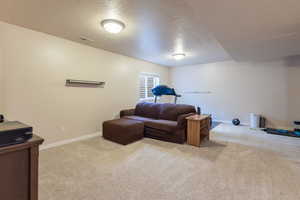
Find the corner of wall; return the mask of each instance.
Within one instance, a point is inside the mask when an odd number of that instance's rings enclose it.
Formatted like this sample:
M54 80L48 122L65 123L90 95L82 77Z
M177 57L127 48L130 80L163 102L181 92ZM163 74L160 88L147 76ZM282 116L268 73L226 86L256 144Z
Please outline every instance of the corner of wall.
M172 68L174 67L168 67L168 85L171 87L173 87L174 83L173 85L172 76Z

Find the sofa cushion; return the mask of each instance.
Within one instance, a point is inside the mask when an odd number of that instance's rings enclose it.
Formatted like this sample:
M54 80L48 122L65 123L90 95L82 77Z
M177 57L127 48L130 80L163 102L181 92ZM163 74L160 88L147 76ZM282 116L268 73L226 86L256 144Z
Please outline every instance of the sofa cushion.
M178 116L183 114L194 113L196 112L194 106L181 104L176 104L164 103L166 104L161 104L160 112L159 115L159 119L168 120L177 121Z
M163 130L169 132L174 132L172 131L176 130L177 126L177 122L168 120L151 120L149 121L145 121L144 123L146 128L147 127L152 128L160 130Z
M131 115L133 116L125 116L122 118L129 119L143 122L149 121L152 121L156 119L154 119L148 118L135 115Z
M151 118L156 119L158 119L160 111L160 104L150 103L147 102L137 103L135 110L135 115L143 117Z
M135 111L135 109L128 109L124 110L121 110L120 113L120 117L129 116L134 115Z

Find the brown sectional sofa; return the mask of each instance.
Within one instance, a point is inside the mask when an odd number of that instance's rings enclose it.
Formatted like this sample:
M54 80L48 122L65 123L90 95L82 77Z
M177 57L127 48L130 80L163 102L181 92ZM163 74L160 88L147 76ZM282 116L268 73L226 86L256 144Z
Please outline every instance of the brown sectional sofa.
M147 137L167 141L177 143L184 143L186 140L186 132L187 122L185 118L196 113L194 106L181 104L171 104L167 103L163 104L151 103L144 102L136 105L136 109L122 110L120 113L120 117L125 119L129 119L144 122L144 136Z

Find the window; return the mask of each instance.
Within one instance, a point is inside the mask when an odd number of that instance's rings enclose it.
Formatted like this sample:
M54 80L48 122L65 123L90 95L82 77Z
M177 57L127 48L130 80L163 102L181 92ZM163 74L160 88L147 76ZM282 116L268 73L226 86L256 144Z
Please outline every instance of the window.
M139 96L140 100L146 100L153 99L154 97L154 95L152 93L152 89L157 86L159 85L159 77L155 75L147 74L141 74L140 77L140 83Z

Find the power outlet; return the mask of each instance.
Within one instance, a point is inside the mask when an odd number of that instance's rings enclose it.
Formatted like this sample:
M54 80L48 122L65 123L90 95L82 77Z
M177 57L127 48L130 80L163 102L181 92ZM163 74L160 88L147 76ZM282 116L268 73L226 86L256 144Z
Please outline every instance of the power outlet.
M63 126L60 127L61 132L65 132L65 127Z

